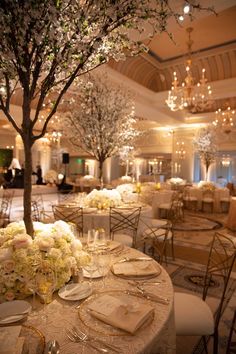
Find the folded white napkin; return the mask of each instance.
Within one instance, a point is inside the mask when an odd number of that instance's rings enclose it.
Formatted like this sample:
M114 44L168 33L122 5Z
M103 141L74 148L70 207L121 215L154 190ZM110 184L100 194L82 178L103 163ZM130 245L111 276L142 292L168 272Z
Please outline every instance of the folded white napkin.
M21 353L23 348L24 338L20 337L19 336L21 330L21 326L9 326L7 327L0 327L0 354L19 354Z
M64 289L63 294L64 297L69 297L73 296L77 294L80 294L82 297L82 294L88 291L88 289L89 288L81 286L84 284L76 284L72 287L67 289L67 288Z
M91 315L108 324L112 325L112 326L126 331L133 334L139 329L146 320L152 316L154 312L154 308L148 304L139 303L132 301L135 300L128 295L122 295L122 297L117 297L105 294L100 297L96 299L90 304L88 306L89 311Z
M113 264L113 273L117 275L134 276L147 276L152 275L159 274L159 269L155 263L156 262L148 261L127 261L129 262L117 263Z

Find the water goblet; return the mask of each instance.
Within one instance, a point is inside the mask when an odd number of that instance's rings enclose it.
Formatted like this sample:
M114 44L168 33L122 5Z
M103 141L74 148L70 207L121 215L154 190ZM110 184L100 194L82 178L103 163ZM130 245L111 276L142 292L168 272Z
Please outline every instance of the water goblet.
M102 287L105 288L105 281L110 269L111 261L111 256L110 254L106 254L100 253L99 255L98 253L98 257L97 261L99 273L101 274L102 278Z
M89 275L89 283L91 289L92 287L92 279L93 275L98 269L97 259L96 254L94 254L90 253L90 258L89 262L85 265L83 266L83 270L85 270Z
M87 242L87 246L89 251L91 251L95 250L96 237L97 237L96 231L93 229L89 230L88 229Z

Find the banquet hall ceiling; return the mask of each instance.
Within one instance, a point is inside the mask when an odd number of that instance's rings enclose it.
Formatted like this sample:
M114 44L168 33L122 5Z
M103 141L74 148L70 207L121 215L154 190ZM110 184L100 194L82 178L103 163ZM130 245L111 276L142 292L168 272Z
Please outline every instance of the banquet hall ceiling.
M196 16L193 21L188 20L184 20L180 26L176 23L170 26L170 30L173 36L173 40L169 37L167 33L157 34L148 44L149 51L136 57L129 57L124 61L116 62L112 59L109 63L110 67L123 75L155 93L157 114L158 118L162 124L161 117L168 120L168 116L177 121L177 124L186 122L186 120L203 123L209 121L209 117L214 118L214 112L219 108L224 109L230 105L232 109L236 107L236 0L214 1L200 1L204 6L208 5L213 5L218 15L207 12ZM200 80L202 68L206 68L206 77L212 88L212 93L214 102L210 110L203 111L206 114L192 114L184 112L171 112L164 102L172 85L174 70L177 74L178 80L181 84L186 76L186 72L185 67L188 54L187 43L188 39L186 29L191 26L193 30L191 37L193 41L192 48L192 73L196 84Z

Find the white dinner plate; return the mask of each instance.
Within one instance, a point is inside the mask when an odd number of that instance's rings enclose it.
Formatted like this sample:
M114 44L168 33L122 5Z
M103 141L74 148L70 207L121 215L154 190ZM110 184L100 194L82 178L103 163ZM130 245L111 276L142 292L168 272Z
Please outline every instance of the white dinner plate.
M58 291L58 296L65 300L76 301L83 299L89 296L92 292L92 290L89 284L87 283L73 283L66 285Z
M19 300L15 300L13 301L5 302L1 304L0 305L0 324L7 324L16 322L26 317L31 310L31 306L27 301Z

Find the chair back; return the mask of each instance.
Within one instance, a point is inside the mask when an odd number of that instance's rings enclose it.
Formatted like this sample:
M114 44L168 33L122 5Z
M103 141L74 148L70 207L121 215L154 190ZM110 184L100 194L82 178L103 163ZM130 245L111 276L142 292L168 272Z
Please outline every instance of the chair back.
M137 232L140 216L141 211L141 207L131 207L117 208L111 207L110 210L110 215L109 219L110 223L110 238L114 240L114 234L124 230L126 234L131 234L133 238L133 245L137 244L136 243L136 240Z
M161 265L163 263L163 259L165 256L166 263L167 265L167 257L166 253L168 244L169 235L173 233L172 228L172 223L169 219L167 224L163 230L163 234L155 235L155 237L153 239L153 246L155 253L157 253L159 259L158 260L158 261Z
M10 217L12 202L14 195L14 191L6 190L4 190L3 193L1 202L0 215L1 223L4 228L10 221Z
M40 208L38 202L36 200L32 200L31 203L31 215L32 221L36 221L40 222L41 221L41 217Z
M76 227L76 229L79 233L79 235L83 234L83 208L75 206L59 205L53 205L52 207L55 221L56 220L62 220L66 222L74 224Z
M183 218L183 193L181 192L174 192L172 196L171 204L170 208L167 213L167 219L171 221L171 223L174 223L176 221L182 220Z
M223 285L220 296L220 301L216 312L215 319L215 328L217 329L224 307L226 300L226 295L229 283L231 272L235 261L236 255L236 249L235 245L233 241L233 237L227 236L217 232L214 235L209 254L204 281L203 292L203 300L205 300L208 294L209 289L214 275L218 275L222 277Z

